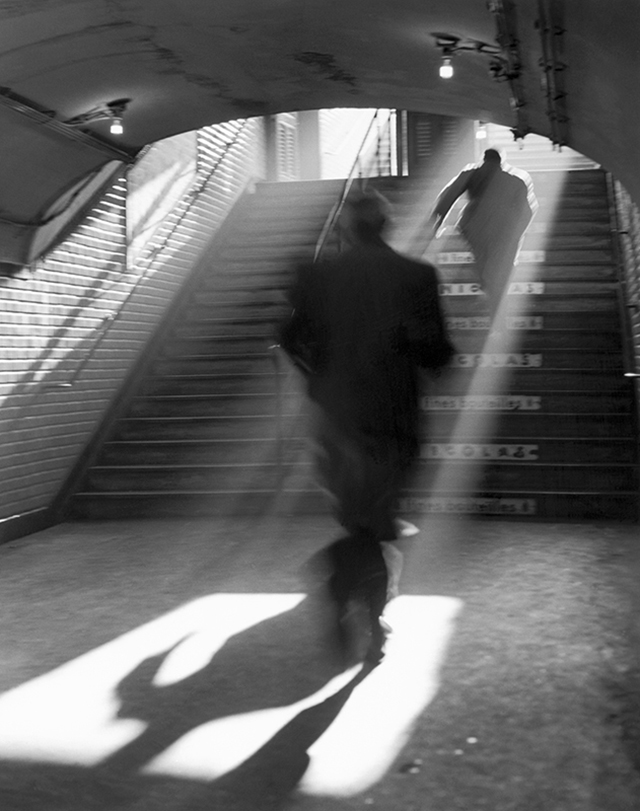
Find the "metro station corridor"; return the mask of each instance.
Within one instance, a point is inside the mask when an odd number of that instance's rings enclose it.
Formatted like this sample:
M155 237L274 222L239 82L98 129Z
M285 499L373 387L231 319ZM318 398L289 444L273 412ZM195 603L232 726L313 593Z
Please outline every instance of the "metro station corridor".
M0 811L583 811L639 811L640 797L640 114L638 95L640 4L635 0L304 0L117 0L0 1ZM327 594L326 548L340 533L313 473L303 379L275 337L291 305L287 295L295 266L340 248L339 216L352 190L369 186L387 197L394 212L389 245L438 269L438 297L455 353L420 392L416 476L393 505L418 531L397 541L405 559L397 591L386 607L384 657L373 663L371 630L357 609L340 625ZM427 228L438 192L488 147L532 180L538 204L496 311L478 254L456 225L461 197L436 236ZM354 636L347 658L335 642L346 626Z

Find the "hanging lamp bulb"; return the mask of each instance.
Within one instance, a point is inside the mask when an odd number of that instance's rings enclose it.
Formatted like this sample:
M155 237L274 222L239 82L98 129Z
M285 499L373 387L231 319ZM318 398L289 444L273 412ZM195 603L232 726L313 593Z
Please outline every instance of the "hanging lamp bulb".
M122 119L119 117L114 117L111 122L110 127L110 133L114 135L122 135L124 130L123 129Z
M441 64L439 70L439 76L444 79L449 79L453 77L454 73L451 58L447 56L444 56Z

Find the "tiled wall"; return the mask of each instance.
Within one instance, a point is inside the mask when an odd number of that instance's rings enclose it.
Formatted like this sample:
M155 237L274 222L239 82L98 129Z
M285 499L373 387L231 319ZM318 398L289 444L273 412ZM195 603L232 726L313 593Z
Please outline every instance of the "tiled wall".
M12 278L0 278L0 529L18 516L48 510L56 496L164 314L235 200L249 181L262 173L263 147L262 121L255 119L202 129L197 136L197 171L194 181L132 264L127 262L126 210L127 176L120 177L69 238L42 260Z

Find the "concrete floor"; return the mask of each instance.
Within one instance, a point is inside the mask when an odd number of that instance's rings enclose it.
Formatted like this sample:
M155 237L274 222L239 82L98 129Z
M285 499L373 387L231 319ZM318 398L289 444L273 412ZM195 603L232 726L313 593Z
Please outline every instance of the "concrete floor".
M406 557L400 595L388 608L394 630L386 658L377 669L344 668L329 643L327 607L322 597L321 572L309 561L337 532L328 517L66 523L0 547L0 649L0 811L326 811L371 807L387 811L636 811L640 806L640 534L637 526L605 524L534 524L504 521L415 519L422 533L401 543Z

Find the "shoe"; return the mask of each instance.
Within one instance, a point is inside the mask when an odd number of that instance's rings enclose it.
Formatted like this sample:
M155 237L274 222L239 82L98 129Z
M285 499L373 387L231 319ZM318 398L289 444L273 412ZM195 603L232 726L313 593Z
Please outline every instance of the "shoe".
M419 528L413 524L405 520L401 519L395 519L394 523L396 528L397 535L402 538L414 536L420 532Z
M378 623L378 627L373 629L371 642L364 658L366 663L374 667L381 663L385 656L385 646L388 638L392 632L392 627L381 617Z

